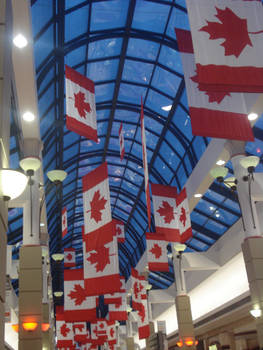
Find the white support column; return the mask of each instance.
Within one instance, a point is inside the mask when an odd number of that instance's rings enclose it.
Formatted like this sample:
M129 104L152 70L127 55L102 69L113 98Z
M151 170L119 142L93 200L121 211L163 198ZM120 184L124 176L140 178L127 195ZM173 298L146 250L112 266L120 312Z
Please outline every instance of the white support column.
M176 290L176 294L177 296L182 295L186 295L186 291L185 278L184 273L181 267L182 261L182 255L178 255L175 250L174 248L174 244L172 244L173 263L174 267L174 273Z

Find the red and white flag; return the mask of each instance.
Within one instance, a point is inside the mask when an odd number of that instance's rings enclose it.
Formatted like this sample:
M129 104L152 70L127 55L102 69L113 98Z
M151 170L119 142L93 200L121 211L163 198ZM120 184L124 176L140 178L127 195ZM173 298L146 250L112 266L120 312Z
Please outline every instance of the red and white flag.
M147 157L147 151L146 144L145 129L144 118L143 103L142 96L141 98L141 112L140 116L141 124L141 129L142 149L143 160L144 174L145 185L146 205L147 209L148 225L150 231L151 223L151 201L150 197L149 180L148 168Z
M100 229L107 224L111 226L111 219L112 221L111 213L110 196L107 164L105 161L104 163L86 175L82 178L83 192L83 199L84 221L85 234L89 234L89 233Z
M96 319L96 297L88 295L84 284L83 273L83 269L74 269L70 270L64 270L64 315L66 320L71 321L91 321Z
M66 125L68 129L78 134L94 141L98 143L97 132L96 109L95 96L95 91L94 82L68 66L65 66L66 90Z
M64 312L64 311L62 306L57 306L56 309L56 326L57 346L59 348L69 348L73 347L74 335L73 328L73 324L65 321Z
M257 0L198 0L198 1L186 0L194 46L195 60L197 67L197 71L199 82L204 85L206 91L259 92L263 92L263 9L261 1Z
M61 219L61 224L62 238L64 238L68 231L67 218L67 208L65 207L64 209L63 207Z
M197 76L192 44L191 33L188 31L177 29L175 30L184 70L185 79L192 129L192 133L196 135L247 141L253 141L254 138L250 124L247 117L251 107L256 102L257 94L245 94L239 93L200 91L199 76Z
M109 345L112 344L116 344L117 340L117 332L115 324L115 321L108 321L107 324L107 341Z
M184 188L177 197L176 201L177 205L178 216L179 220L179 224L180 238L179 242L182 243L186 242L191 236L192 238L192 230L191 226L190 213L188 201L187 196L186 189Z
M178 242L179 234L178 223L178 219L176 213L176 204L177 188L175 187L168 186L156 184L151 184L152 196L153 203L156 232L157 233L165 236L165 239L169 242Z
M76 253L74 248L65 248L64 251L64 268L75 267L76 265Z
M118 243L124 243L125 241L125 230L124 223L121 221L114 219L112 220L113 224L114 234L116 235Z
M87 323L85 322L74 322L73 325L74 337L74 341L78 342L83 344L87 342L90 337L89 336L89 332L87 329Z
M147 300L141 300L140 307L138 311L137 310L138 316L138 327L139 339L144 339L149 337L150 335L150 330L148 314Z
M116 237L113 237L111 241L103 243L104 235L99 235L94 232L86 236L83 251L84 277L86 290L89 295L100 295L115 292L119 292L121 288L119 270L118 249ZM105 231L105 237L109 236Z
M122 293L126 293L125 278L122 276L120 276L120 280L121 284L120 293L116 293L104 294L104 304L120 304L122 301Z
M121 122L119 130L119 135L120 151L120 159L123 160L125 152L124 141L124 134L123 129L123 125Z
M150 271L169 271L169 267L167 253L167 242L164 237L163 235L159 235L155 233L146 233L147 251L147 253L148 267Z
M107 324L106 320L100 320L98 319L96 323L91 323L91 343L94 345L103 345L104 343L107 339Z
M120 293L121 302L119 303L113 304L109 304L108 311L108 319L111 321L116 321L114 320L121 321L126 321L128 317L127 312L127 306L126 293Z
M135 310L139 310L141 301L143 299L147 299L146 286L146 281L144 276L139 275L138 271L137 270L132 268L131 270L132 282L132 308Z

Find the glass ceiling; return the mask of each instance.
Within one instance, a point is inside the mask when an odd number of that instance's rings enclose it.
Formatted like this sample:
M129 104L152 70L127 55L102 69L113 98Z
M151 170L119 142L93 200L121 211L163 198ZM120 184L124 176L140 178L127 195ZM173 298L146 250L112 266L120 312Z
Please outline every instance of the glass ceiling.
M82 247L81 228L83 224L81 177L106 160L108 164L112 213L113 218L121 220L126 224L126 242L119 245L120 272L127 278L130 274L130 267L136 265L145 249L144 235L147 225L139 118L141 95L144 106L148 163L151 182L175 186L180 191L206 148L210 140L192 135L182 67L174 31L175 27L189 29L185 0L64 0L31 0L34 48L41 135L44 145L44 172L57 168L64 169L69 174L62 187L55 189L49 186L46 178L46 202L51 254L71 245L77 249L77 266L82 266ZM211 186L191 214L193 237L187 243L188 251L205 251L239 219L240 211L235 195L215 182ZM67 130L65 126L64 71L65 63L95 81L95 89L99 144L95 143ZM14 208L9 214L9 244L19 243L22 239L22 211ZM169 273L150 273L149 282L156 288L167 288L173 281L172 261ZM263 122L260 118L254 129L257 141L246 145L249 154L262 154L262 134ZM65 239L61 241L60 213L63 206L67 206L69 231ZM120 161L118 131L122 121L125 140L125 159ZM11 163L16 164L19 158L17 153L14 130L11 139ZM153 215L151 231L155 231ZM56 290L61 279L52 286Z

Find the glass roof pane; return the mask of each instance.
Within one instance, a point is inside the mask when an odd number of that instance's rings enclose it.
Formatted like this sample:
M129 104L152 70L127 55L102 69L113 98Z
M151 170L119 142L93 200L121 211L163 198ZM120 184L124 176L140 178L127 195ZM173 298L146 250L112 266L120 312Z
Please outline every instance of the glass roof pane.
M150 80L154 66L152 64L148 64L129 60L126 59L125 62L123 74L122 79L130 81L144 84L148 84Z
M76 10L65 16L65 40L66 42L72 40L77 37L88 32L88 22L89 6L87 5Z
M120 55L121 48L123 40L120 38L113 38L109 39L101 40L90 42L88 48L88 60L92 60L100 58L106 58L110 56L115 56Z
M129 39L127 52L127 56L130 56L145 59L152 61L155 61L159 50L160 44L142 39L130 38Z

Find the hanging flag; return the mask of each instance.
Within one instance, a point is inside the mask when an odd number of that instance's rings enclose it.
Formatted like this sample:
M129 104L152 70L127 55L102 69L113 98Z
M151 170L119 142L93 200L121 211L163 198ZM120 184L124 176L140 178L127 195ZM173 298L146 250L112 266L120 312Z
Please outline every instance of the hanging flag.
M156 184L151 184L152 196L153 203L156 232L158 234L164 235L166 240L169 242L178 242L179 235L178 222L178 218L176 212L176 204L177 188L175 187L168 186Z
M112 220L113 224L114 234L116 235L118 243L124 243L125 241L125 230L124 223L121 221L114 219Z
M123 125L121 122L119 130L119 135L120 151L120 159L123 160L125 152L124 141L124 134L123 129Z
M132 282L132 308L135 310L139 310L141 301L143 299L147 299L146 285L146 281L144 276L139 275L138 271L136 269L132 268L131 270Z
M190 213L188 201L187 197L186 188L184 188L177 197L176 201L177 205L178 214L179 220L179 224L180 238L179 242L182 243L186 242L191 236L192 238L192 230L191 226Z
M74 334L73 329L73 324L65 321L63 306L56 306L56 326L57 346L59 348L69 348L73 347Z
M107 321L107 339L108 345L112 345L117 343L117 332L115 324L115 321Z
M126 279L122 276L120 276L121 287L120 288L120 293L116 293L104 294L104 304L120 304L122 302L122 298L121 297L122 293L126 293L125 280Z
M102 320L99 319L98 318L96 323L91 323L91 343L94 345L103 345L104 343L107 339L107 324L106 320Z
M66 206L64 209L63 207L61 218L62 218L61 223L62 238L64 238L68 231L67 218L67 211Z
M148 267L150 271L165 271L169 272L169 267L167 253L167 242L164 237L163 235L159 235L155 233L146 233L147 251L147 253Z
M198 81L199 77L196 72L196 68L194 60L191 33L188 31L177 29L175 31L182 60L189 106L189 112L191 120L192 129L192 133L196 135L213 137L247 141L253 141L254 137L247 115L257 98L257 94L227 93L229 92L205 92L200 90Z
M108 319L111 321L116 321L114 320L121 321L126 321L128 317L127 312L127 306L126 293L119 293L119 294L121 301L120 303L113 304L109 304L108 309Z
M71 270L64 270L64 316L67 321L91 321L96 319L96 298L93 296L89 296L85 288L84 284L83 273L83 269L73 269Z
M186 0L194 46L195 60L197 67L197 73L200 84L204 85L205 91L242 92L263 92L263 9L261 1L255 0L243 1L245 0L200 0L198 1Z
M101 234L94 232L85 236L85 240L83 248L84 277L86 290L88 295L100 295L120 291L121 285L119 272L118 249L116 236L112 238L112 241L108 241L109 234L105 232ZM113 230L110 228L112 234Z
M64 251L64 268L75 267L76 267L76 253L74 248L65 248Z
M84 344L88 342L89 336L89 332L87 329L87 323L85 322L74 322L73 325L74 337L74 341L80 343Z
M140 307L138 311L137 310L138 316L138 327L139 339L144 339L149 337L150 335L150 329L148 315L147 300L141 300Z
M142 149L143 160L144 174L145 190L147 211L148 223L149 230L150 230L151 224L151 201L150 197L149 180L147 156L146 140L145 133L144 116L143 105L143 101L141 96L141 112L140 116L141 124L141 129Z
M106 232L110 232L109 230L105 230L105 225L109 225L110 229L112 227L111 220L112 220L111 215L110 196L107 164L105 161L104 163L86 175L82 178L83 192L83 199L84 221L84 226L85 234L89 234L89 233L102 228L101 234Z
M66 125L68 129L78 134L94 141L98 143L97 132L96 109L95 98L95 93L94 82L68 66L65 66L66 88Z

